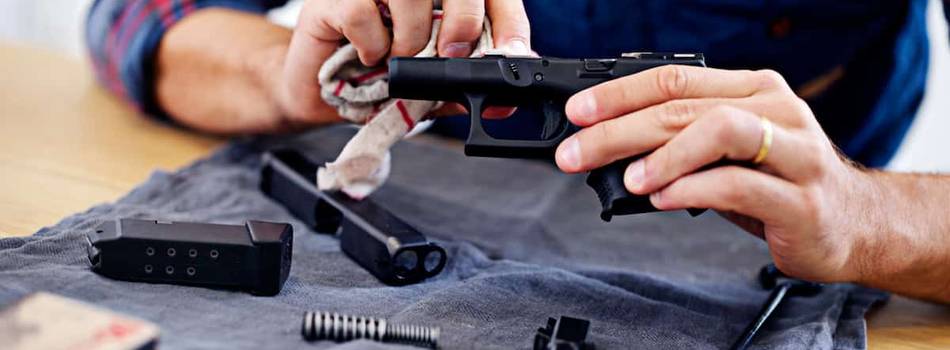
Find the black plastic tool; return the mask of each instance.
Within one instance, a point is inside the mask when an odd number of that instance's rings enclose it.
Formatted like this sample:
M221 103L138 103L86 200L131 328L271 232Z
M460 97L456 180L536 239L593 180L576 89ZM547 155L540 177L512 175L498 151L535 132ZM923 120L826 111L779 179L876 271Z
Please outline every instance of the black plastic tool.
M227 225L132 219L122 219L103 223L88 237L90 242L89 257L94 272L111 278L130 281L192 285L241 289L260 295L275 295L279 293L290 272L292 259L293 230L290 224L249 221L244 225Z
M549 318L545 327L539 328L535 334L533 350L594 350L595 346L587 341L587 337L591 321L565 316L561 316L559 319Z
M769 296L755 320L748 325L743 334L733 345L730 349L737 350L745 350L750 346L756 336L771 316L788 297L793 296L807 296L816 294L820 292L822 288L821 284L789 278L782 273L774 264L768 264L761 269L758 278L759 283L763 288L772 290Z
M375 203L371 197L358 202L339 192L324 192L317 189L315 183L317 164L296 151L290 150L281 150L265 154L261 186L262 191L283 205L297 217L318 232L335 234L339 237L342 251L381 281L391 285L403 285L416 283L439 274L445 265L447 258L445 250L427 238L417 230Z

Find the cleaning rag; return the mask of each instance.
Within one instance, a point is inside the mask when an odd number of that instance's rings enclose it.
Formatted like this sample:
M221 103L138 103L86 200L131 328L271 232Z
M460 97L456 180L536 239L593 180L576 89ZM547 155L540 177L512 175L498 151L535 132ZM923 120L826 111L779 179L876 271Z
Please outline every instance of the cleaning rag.
M334 107L343 118L351 122L364 125L346 145L336 159L318 170L317 177L318 188L322 190L341 190L352 198L363 199L384 183L388 179L391 159L389 149L416 127L421 129L420 121L432 111L441 107L442 102L390 99L388 91L388 71L386 67L369 67L362 65L352 44L347 44L334 53L323 65L318 76L321 87L321 96L330 105ZM444 12L440 10L434 10L431 35L428 44L415 57L437 57L436 43ZM483 31L473 51L472 57L498 52L494 47L490 22L486 18ZM388 17L388 11L381 5L381 11L384 17Z

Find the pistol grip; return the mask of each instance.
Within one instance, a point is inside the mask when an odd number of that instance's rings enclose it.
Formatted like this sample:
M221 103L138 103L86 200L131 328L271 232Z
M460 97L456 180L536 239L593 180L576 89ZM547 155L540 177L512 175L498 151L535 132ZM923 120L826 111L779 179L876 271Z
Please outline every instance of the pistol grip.
M636 156L621 160L591 171L585 182L596 192L602 206L601 218L608 223L614 215L625 215L647 213L659 211L649 200L649 196L631 194L624 185L624 174L628 165L643 156ZM694 217L704 213L706 209L689 209L688 212Z

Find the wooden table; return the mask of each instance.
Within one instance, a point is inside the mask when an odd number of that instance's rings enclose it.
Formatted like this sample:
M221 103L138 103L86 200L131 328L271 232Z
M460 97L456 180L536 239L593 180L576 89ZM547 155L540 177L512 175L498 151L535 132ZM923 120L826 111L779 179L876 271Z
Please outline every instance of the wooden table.
M85 62L44 51L0 43L0 237L28 235L67 216L96 204L115 200L141 182L155 169L175 169L207 154L224 140L168 127L141 117L97 86ZM869 316L869 344L872 349L950 349L950 308L896 297L892 301Z
M114 200L145 179L155 169L176 169L206 154L224 140L205 137L168 127L136 115L135 111L99 88L85 62L42 51L0 44L0 195L0 235L27 235L46 225L50 225L73 213L86 210L93 205Z

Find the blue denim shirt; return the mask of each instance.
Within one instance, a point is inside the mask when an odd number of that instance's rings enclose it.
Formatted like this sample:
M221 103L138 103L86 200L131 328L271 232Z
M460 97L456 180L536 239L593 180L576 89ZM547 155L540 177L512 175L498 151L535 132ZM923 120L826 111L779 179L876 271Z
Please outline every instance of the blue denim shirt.
M869 166L883 166L892 157L913 119L923 94L928 66L928 45L925 21L926 0L588 0L524 0L532 25L534 47L540 54L564 57L616 57L622 52L639 51L703 52L711 67L752 69L769 68L782 73L792 87L805 97L832 140L850 157ZM90 11L87 34L91 57L100 80L110 89L131 101L145 113L160 116L165 115L153 97L153 56L164 32L173 24L200 8L224 7L251 12L262 12L284 4L287 0L97 0ZM511 136L540 131L539 116L525 107L521 117L509 121L489 123L496 133ZM437 129L450 134L463 135L468 131L466 118L441 121Z
M532 27L532 45L540 54L563 57L617 57L620 53L635 51L703 52L710 67L734 69L774 69L782 74L794 90L810 95L805 98L830 137L847 155L868 166L885 166L900 144L915 115L923 95L928 65L928 44L925 20L926 0L895 1L853 0L822 1L818 0L777 1L751 0L647 0L629 1L579 0L525 0ZM521 136L516 129L539 130L540 117L521 114L519 122L489 122L490 133L506 137ZM452 133L466 128L467 122L456 119L439 128Z

